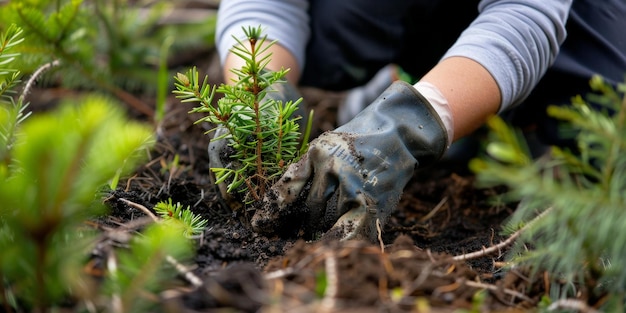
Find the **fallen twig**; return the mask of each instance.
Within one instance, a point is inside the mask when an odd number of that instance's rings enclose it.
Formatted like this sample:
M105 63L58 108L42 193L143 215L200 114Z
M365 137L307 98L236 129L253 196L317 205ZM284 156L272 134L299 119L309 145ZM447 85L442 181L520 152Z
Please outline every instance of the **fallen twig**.
M384 244L382 238L382 231L381 226L380 219L377 218L376 220L377 236L379 243L381 251L382 253L386 252L384 251L385 249Z
M478 251L473 252L455 256L452 259L455 261L463 261L477 258L485 256L495 252L499 252L504 248L510 245L527 229L534 223L542 218L550 212L553 208L548 208L537 216L523 227L512 234L505 240L500 243Z
M176 259L169 255L166 255L166 261L173 265L178 272L189 282L195 287L199 287L203 285L202 280L195 275L183 265L176 260ZM144 206L133 202L123 198L118 198L123 202L142 211L152 218L153 221L158 223L162 220L155 215L148 209Z
M159 218L150 211L149 209L142 205L123 198L119 198L119 200L123 202L132 207L136 208L140 210L146 214L154 220L152 221L159 222Z
M442 198L438 204L426 215L422 217L422 218L418 221L422 223L425 222L433 217L443 206L447 201L448 199L447 195L446 197Z
M490 290L492 291L496 291L500 290L504 292L504 293L512 296L517 297L526 301L533 302L533 300L524 294L517 291L505 288L503 288L493 285L479 282L469 281L465 281L464 284L470 287L472 287Z
M273 271L265 274L265 278L269 280L282 278L289 275L293 274L300 270L306 266L311 264L317 258L321 255L329 254L325 246L321 246L312 251L314 252L309 254L300 260L292 266L286 268Z
M339 282L337 270L337 261L335 256L331 253L332 254L325 259L325 268L327 280L327 285L324 292L324 296L321 303L325 309L334 309L336 305L336 299L338 291L338 286Z
M38 68L31 76L31 77L26 83L19 100L24 101L26 96L29 94L35 82L41 75L43 73L49 69L53 67L57 66L61 63L58 59L53 61L45 64Z
M123 307L122 298L117 289L111 294L111 312L124 312ZM117 269L118 271L117 261L116 257L112 251L108 256L106 265L110 275L114 277L118 276Z
M559 299L554 302L548 307L547 311L564 310L562 309L569 310L575 310L582 313L598 313L601 312L591 307L584 302L580 300L576 299Z
M173 265L178 272L190 283L195 287L201 287L203 284L202 280L197 276L191 272L192 271L176 260L176 259L169 255L167 255L166 258L167 262Z

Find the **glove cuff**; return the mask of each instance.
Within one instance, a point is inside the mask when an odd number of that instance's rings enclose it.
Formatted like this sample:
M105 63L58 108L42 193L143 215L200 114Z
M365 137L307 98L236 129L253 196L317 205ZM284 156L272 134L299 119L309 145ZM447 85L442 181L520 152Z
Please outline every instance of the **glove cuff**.
M418 82L412 86L426 99L437 113L443 125L447 132L447 148L449 148L454 138L454 126L452 113L449 105L447 100L436 86L430 83L426 82Z
M421 94L410 84L403 81L395 81L371 104L367 107L352 120L346 124L336 129L337 132L355 133L369 141L380 140L380 142L366 142L362 140L364 144L372 146L383 146L397 138L414 158L422 165L427 165L435 162L445 153L449 141L448 132L438 113L426 98ZM359 145L362 141L357 141Z

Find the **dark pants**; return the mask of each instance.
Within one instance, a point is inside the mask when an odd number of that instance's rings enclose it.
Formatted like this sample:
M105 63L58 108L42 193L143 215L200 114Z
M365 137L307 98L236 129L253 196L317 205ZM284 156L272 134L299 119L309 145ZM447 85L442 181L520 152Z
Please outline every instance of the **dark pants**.
M307 48L306 63L300 85L317 87L329 90L345 90L365 83L374 76L379 69L388 64L393 63L400 65L405 71L417 77L421 76L435 64L477 14L477 0L448 0L442 1L420 0L311 0L310 5L312 36Z
M364 84L371 79L380 68L391 63L397 64L414 77L420 77L436 64L444 53L477 15L478 0L311 0L310 9L312 36L307 48L306 63L300 85L332 90L344 90ZM554 121L545 114L546 107L551 104L569 104L572 96L589 92L589 80L592 74L601 74L614 85L623 81L626 71L626 0L575 0L567 24L568 35L554 64L528 99L514 110L505 114L511 122L521 127L533 125L541 132L540 136L548 143L557 143L560 139Z

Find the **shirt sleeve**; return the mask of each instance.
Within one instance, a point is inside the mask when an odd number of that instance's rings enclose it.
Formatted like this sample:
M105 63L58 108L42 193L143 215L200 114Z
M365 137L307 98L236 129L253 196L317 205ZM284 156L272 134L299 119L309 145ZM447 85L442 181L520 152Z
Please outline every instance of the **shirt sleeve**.
M527 97L545 73L548 67L552 65L566 36L565 24L572 4L572 0L528 0L524 1L510 0L482 0L479 5L479 15L463 33L443 57L460 56L472 59L479 63L487 69L495 79L500 89L502 96L500 112L521 102Z
M235 38L244 39L243 27L262 27L263 34L267 35L268 40L274 40L293 54L299 66L303 68L305 60L305 48L310 36L310 32L307 0L222 0L218 9L216 32L216 46L222 65L231 47L236 44Z

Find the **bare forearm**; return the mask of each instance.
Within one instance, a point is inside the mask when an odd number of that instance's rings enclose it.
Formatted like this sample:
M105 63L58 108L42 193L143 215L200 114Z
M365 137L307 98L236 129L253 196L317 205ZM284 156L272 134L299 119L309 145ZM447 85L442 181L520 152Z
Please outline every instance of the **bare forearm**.
M300 76L300 70L295 58L287 49L277 43L270 47L265 53L272 53L271 59L267 67L269 69L275 71L279 70L282 68L289 69L286 79L295 85L298 81ZM241 66L245 64L245 61L232 53L229 53L223 65L223 71L225 82L229 83L238 78L230 70L234 68L241 68Z
M421 80L435 85L447 100L451 110L454 124L454 140L464 137L475 130L491 116L497 113L501 100L501 93L495 80L485 68L478 63L468 58L460 57L451 57L443 60L424 76Z

